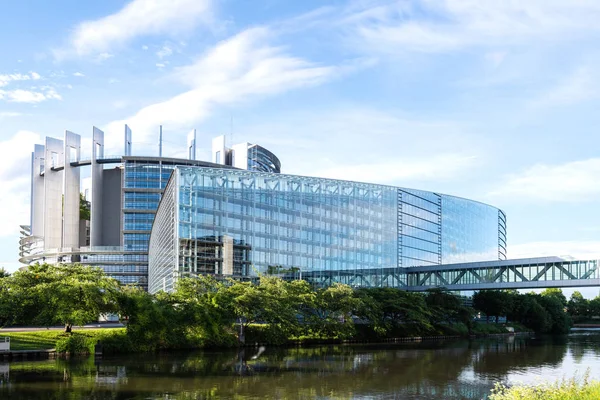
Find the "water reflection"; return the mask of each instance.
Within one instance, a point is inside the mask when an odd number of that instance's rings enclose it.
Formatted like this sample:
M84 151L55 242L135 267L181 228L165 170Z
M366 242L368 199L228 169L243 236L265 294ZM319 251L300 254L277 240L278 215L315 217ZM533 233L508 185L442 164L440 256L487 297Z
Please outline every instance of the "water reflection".
M273 348L230 351L131 356L98 360L84 359L0 363L0 398L65 399L78 398L103 399L132 399L291 398L311 399L316 398L347 399L374 398L433 399L480 399L485 397L496 381L512 381L517 377L536 377L542 371L549 376L570 374L565 368L575 365L586 367L600 364L600 334L576 333L568 337L541 339L511 337L495 340L458 341L412 344L353 346L335 346L285 349Z

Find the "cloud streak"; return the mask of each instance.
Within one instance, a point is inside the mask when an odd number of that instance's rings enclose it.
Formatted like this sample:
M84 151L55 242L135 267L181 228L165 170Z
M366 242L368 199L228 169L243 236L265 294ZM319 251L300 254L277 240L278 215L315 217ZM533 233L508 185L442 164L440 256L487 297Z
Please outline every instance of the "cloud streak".
M20 103L26 103L35 104L43 102L49 100L61 100L62 96L57 93L55 89L49 87L40 91L36 91L19 89L7 91L5 90L0 90L0 100L5 100L9 102Z
M20 151L14 151L20 149L32 149L35 143L40 143L41 139L40 135L36 133L28 131L19 131L12 138L0 142L0 158L5 166L0 172L0 184L3 189L0 193L0 227L0 237L4 237L18 234L20 224L29 224L29 199L30 173L29 168L23 168L31 163L31 153Z
M600 30L596 22L600 17L600 4L592 1L566 2L555 0L532 0L524 2L485 0L419 0L414 2L386 2L348 14L343 23L353 31L350 36L355 44L358 43L363 50L397 54L405 52L436 53L455 51L474 46L519 45L526 43L538 43L577 37L581 33Z
M571 256L575 258L585 260L600 259L600 241L538 241L536 242L531 242L514 245L509 246L508 251L509 258L524 258L550 256Z
M21 81L38 80L42 77L38 73L34 72L30 72L29 74L23 74L19 73L11 74L6 74L0 75L0 87L4 87L15 81Z
M190 88L186 91L164 101L146 106L128 118L110 123L107 129L110 132L121 132L124 123L129 124L135 132L136 136L144 139L157 131L157 127L161 124L168 126L170 130L188 130L207 117L214 106L236 103L263 96L268 96L299 88L317 85L349 71L357 65L342 66L318 65L301 58L288 54L284 48L272 46L269 42L272 34L268 28L260 27L244 31L218 44L200 57L192 64L175 70L171 78Z
M150 35L158 35L163 34L170 35L188 31L202 24L208 25L212 19L212 0L133 0L116 13L94 20L82 22L75 29L68 42L66 47L55 50L54 54L57 59L61 59L71 56L82 56L94 54L110 54L111 50L121 47L139 37Z
M489 196L509 200L514 199L520 201L567 202L582 202L594 200L600 195L600 158L593 158L587 160L570 162L558 165L537 164L517 174L509 176L504 183L500 184L498 190L491 192Z

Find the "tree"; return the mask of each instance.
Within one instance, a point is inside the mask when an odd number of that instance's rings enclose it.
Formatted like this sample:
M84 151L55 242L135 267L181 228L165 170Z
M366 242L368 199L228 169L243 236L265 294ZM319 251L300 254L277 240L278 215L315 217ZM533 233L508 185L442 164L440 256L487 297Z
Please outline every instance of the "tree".
M116 295L119 289L119 283L115 280L106 276L99 268L77 265L60 265L38 264L16 272L9 278L8 285L15 309L17 323L48 326L58 324L64 324L66 332L71 332L73 326L97 321L100 315L117 311Z
M234 316L232 308L227 297L224 293L226 289L223 283L208 275L201 275L197 277L179 279L171 296L174 305L179 311L184 324L195 330L196 334L200 336L207 342L218 345L223 345L232 334L230 326Z
M572 321L565 309L565 304L561 299L565 297L559 289L559 291L562 296L558 296L554 293L549 294L544 292L535 299L546 311L550 317L551 325L549 332L557 334L563 334L568 333L572 325Z
M8 274L0 274L0 327L3 327L12 323L12 322L15 317L15 313L13 312L11 298L8 287L9 280L8 278ZM0 268L0 272L4 272L4 270Z
M354 291L350 286L343 284L337 283L329 287L307 292L305 296L306 300L301 308L301 312L307 327L314 333L322 337L333 338L331 337L344 338L351 336L354 331L354 323L352 317L352 312L360 307L360 299L354 296Z
M91 206L90 202L86 200L86 199L82 193L80 193L80 220L85 220L89 221L91 217Z
M480 290L473 295L473 304L474 308L483 312L486 316L488 323L490 315L496 318L496 322L498 321L498 317L507 315L510 311L512 307L511 303L512 299L512 294L503 291L493 290Z
M567 304L568 311L572 318L584 318L589 317L590 302L582 296L582 295L579 291L575 291L571 296Z
M561 289L557 288L548 288L543 291L542 291L541 295L544 297L552 297L559 301L561 305L565 308L567 306L568 302Z
M434 289L430 289L426 292L425 301L435 320L445 322L449 324L456 321L462 322L469 329L469 333L471 332L475 311L470 307L464 306L462 299L458 296L451 293L444 289L436 288Z
M432 329L431 320L432 316L428 308L423 295L418 293L403 291L395 288L385 287L380 288L363 288L357 290L357 295L361 300L360 307L356 312L358 317L369 321L374 325L376 329L388 332L401 324L412 324L417 330L426 331Z
M589 302L589 315L593 317L600 316L600 296L597 296Z
M299 326L298 315L299 305L302 299L298 297L299 292L298 287L306 284L299 281L287 282L280 278L271 276L261 276L259 283L232 281L223 294L232 308L232 312L240 321L244 329L251 323L267 323L271 329L277 329L283 335L288 335L298 330Z

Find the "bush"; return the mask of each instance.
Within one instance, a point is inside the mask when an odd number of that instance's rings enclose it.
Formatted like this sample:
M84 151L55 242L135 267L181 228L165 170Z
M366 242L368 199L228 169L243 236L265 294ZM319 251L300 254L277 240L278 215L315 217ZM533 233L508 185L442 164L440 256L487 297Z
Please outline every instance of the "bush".
M554 384L545 384L534 386L529 386L521 385L508 388L498 383L489 397L490 400L563 400L571 399L584 400L595 400L600 398L600 382L589 381L586 376L581 384L575 379L563 380Z
M58 353L79 354L88 354L93 353L95 343L91 337L78 333L74 333L70 335L65 335L59 338L55 344L55 348Z

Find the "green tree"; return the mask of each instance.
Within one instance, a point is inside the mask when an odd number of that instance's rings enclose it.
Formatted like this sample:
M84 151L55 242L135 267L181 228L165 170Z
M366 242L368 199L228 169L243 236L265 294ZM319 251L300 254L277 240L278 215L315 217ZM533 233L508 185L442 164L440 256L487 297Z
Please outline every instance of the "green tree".
M228 298L224 294L226 289L223 283L208 275L202 275L195 278L184 278L177 281L174 293L172 295L172 300L179 311L184 322L189 327L188 332L190 336L202 338L205 344L221 345L229 344L233 335L231 324L234 318L234 314Z
M600 316L600 295L589 301L589 313L591 317L596 317Z
M498 317L505 316L510 313L512 306L511 302L513 297L512 294L504 291L494 290L480 290L473 295L473 304L474 308L484 313L488 322L489 322L489 317L495 317L496 322L498 321Z
M559 301L563 308L567 307L568 302L561 289L559 288L548 288L543 291L542 291L541 295L544 297L552 297Z
M363 288L357 290L357 295L360 300L360 308L356 311L356 315L362 319L368 320L378 330L385 333L388 333L401 324L411 324L419 331L425 332L432 329L431 319L432 315L428 308L423 295L418 293L403 291L395 288L383 287L381 288Z
M543 292L542 295L537 296L536 300L546 311L550 317L551 325L549 333L562 334L568 333L572 325L572 321L565 309L566 302L563 302L561 296L556 295L556 292L550 294ZM562 295L562 291L559 290L561 295Z
M117 311L116 295L119 289L119 283L115 280L108 277L98 268L76 265L60 265L38 264L16 272L9 278L8 286L16 318L16 323L48 326L58 324L63 324L66 332L71 332L72 326L97 321L100 315Z
M360 299L354 296L354 290L349 286L344 284L336 283L334 285L314 291L310 290L305 293L305 299L304 306L300 309L305 322L305 326L318 336L326 338L349 338L354 332L354 323L352 317L352 312L360 307Z
M434 320L451 324L454 322L462 322L468 328L470 333L472 328L475 311L470 307L465 306L462 299L458 296L444 289L438 288L430 289L426 292L425 301L434 319Z
M259 283L232 281L223 294L232 308L232 312L244 328L253 323L267 323L271 329L275 329L283 335L289 335L298 331L299 327L298 315L300 298L298 298L298 285L305 285L301 283L287 282L280 278L271 276L261 276Z
M91 205L89 201L87 201L82 193L80 193L80 220L85 220L89 221L91 217Z
M567 304L568 311L571 317L580 319L589 317L590 303L587 299L585 299L579 291L575 291L571 296Z
M0 328L11 324L16 316L13 309L12 305L11 298L9 291L9 283L8 274L0 274ZM4 272L4 270L0 268L0 272Z

